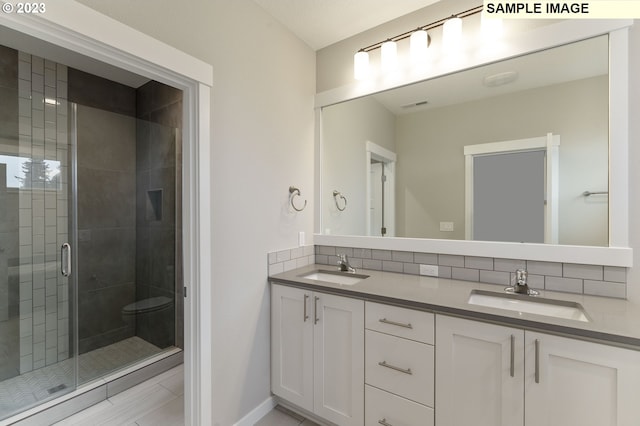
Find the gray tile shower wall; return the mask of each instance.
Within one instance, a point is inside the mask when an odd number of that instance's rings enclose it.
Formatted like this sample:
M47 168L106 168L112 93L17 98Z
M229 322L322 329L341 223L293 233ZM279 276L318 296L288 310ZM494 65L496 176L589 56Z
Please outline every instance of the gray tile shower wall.
M591 295L621 298L626 298L626 268L603 266L510 259L439 254L327 246L315 246L315 264L335 265L336 261L335 256L339 254L348 254L352 267L419 275L420 264L437 265L439 277L507 286L514 282L516 269L526 268L529 273L529 285L534 288ZM272 273L270 264L270 274L279 272L276 267Z
M164 324L137 323L136 334L162 348L172 345L183 347L183 298L182 259L177 253L182 253L181 186L181 165L182 91L157 82L152 81L136 89L136 115L138 119L136 155L136 211L137 233L136 258L136 300L159 296L169 297L177 303L175 313L169 312L159 320ZM165 332L158 333L159 328Z
M10 188L7 181L7 161L0 161L0 337L0 381L19 374L20 366L20 355L18 351L12 349L20 346L19 313L19 275L14 272L19 266L20 250L19 227L19 190L15 188ZM5 155L14 156L18 149L18 130L19 116L16 107L19 103L18 92L18 51L0 46L0 148L0 156Z
M77 136L78 204L78 312L79 352L83 353L112 344L135 334L135 329L124 322L121 313L123 307L135 301L135 252L136 248L135 171L136 122L135 115L135 90L124 85L74 69L68 68L69 101L78 104Z

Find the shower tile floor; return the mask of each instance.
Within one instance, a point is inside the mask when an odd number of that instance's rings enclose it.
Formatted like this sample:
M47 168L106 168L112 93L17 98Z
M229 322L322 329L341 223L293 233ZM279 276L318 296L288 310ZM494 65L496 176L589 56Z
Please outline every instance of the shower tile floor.
M0 382L0 417L4 417L11 413L14 413L51 396L58 392L75 385L73 378L74 359L67 359L52 365L17 376ZM78 383L83 384L163 351L154 345L138 337L134 336L113 344L80 355L78 361Z

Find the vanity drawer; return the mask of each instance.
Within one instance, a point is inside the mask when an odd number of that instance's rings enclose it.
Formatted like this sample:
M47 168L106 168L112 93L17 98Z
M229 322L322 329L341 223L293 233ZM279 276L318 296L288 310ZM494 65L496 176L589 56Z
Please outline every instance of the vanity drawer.
M366 302L365 307L365 328L429 344L433 344L434 340L434 314L426 312L371 302Z
M365 329L365 382L371 385L419 403L433 407L434 401L434 350L433 346Z
M365 426L378 426L382 425L403 426L434 426L434 410L431 408L381 390L365 384Z

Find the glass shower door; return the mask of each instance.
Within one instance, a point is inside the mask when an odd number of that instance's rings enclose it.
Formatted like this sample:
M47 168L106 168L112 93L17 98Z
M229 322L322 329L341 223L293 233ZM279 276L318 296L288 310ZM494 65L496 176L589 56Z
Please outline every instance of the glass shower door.
M0 420L49 399L58 397L76 388L76 372L74 334L74 306L69 266L71 262L70 241L70 151L68 133L68 114L66 97L67 67L0 46L3 70L0 74Z

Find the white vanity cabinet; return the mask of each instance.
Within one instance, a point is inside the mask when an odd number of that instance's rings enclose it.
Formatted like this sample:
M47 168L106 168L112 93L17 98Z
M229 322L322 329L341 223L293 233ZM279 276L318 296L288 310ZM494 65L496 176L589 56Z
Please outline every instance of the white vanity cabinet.
M474 426L522 426L524 419L524 334L523 330L440 315L436 315L436 425L443 426L474 425Z
M272 330L272 390L274 394L337 425L344 426L361 426L364 422L364 301L273 284L271 288Z
M433 408L434 404L434 315L430 313L371 302L365 302L365 339L366 343L365 384L365 425L370 426L433 426L434 422Z
M640 421L640 405L637 400L640 389L640 352L519 329L438 315L436 319L436 422L437 426L460 425L591 426L637 426Z

